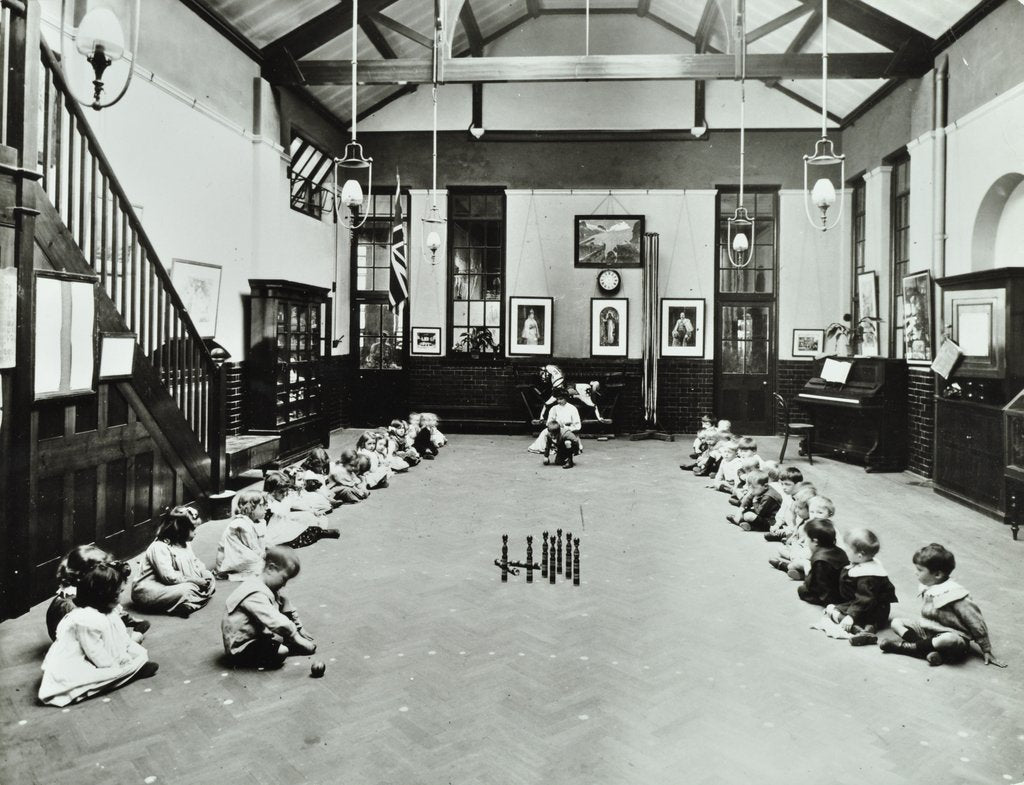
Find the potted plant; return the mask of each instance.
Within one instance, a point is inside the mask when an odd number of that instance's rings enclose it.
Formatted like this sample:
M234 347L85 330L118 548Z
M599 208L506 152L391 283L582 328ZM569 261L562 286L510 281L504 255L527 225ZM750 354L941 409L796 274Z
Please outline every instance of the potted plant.
M458 351L469 353L472 357L477 358L484 352L496 352L498 348L489 329L482 327L470 327L467 331L463 332L453 347Z
M852 318L850 314L844 314L842 322L833 322L827 326L825 332L826 342L830 339L835 340L835 353L839 354L839 345L840 339L846 339L846 351L848 355L852 355L863 346L865 340L877 336L878 326L883 320L878 316L863 316L855 324L851 324Z

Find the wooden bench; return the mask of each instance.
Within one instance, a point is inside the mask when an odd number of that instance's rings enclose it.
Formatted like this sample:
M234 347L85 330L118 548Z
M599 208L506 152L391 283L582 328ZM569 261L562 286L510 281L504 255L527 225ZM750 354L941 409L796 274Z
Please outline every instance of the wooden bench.
M227 476L233 479L252 469L260 468L277 460L280 441L280 437L275 435L255 434L242 434L235 436L226 437Z
M441 405L422 402L414 402L410 404L411 411L436 413L440 421L440 431L471 432L479 431L486 432L497 429L507 432L522 432L527 424L524 418L516 416L515 412L509 408L491 405L449 404Z

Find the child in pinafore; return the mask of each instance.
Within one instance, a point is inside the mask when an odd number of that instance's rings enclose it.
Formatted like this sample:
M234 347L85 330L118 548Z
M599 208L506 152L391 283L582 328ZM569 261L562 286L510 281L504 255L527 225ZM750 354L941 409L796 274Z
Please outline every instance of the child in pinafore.
M101 562L92 566L79 580L75 602L77 606L59 622L55 639L42 664L43 676L37 697L43 704L65 706L117 688L133 680L153 676L158 668L157 663L148 661L148 654L124 625L117 610L120 596L130 573L130 567L124 562Z
M265 563L260 575L248 578L227 598L225 615L222 620L222 637L225 650L234 667L280 668L289 654L311 654L316 652L315 642L304 633L296 612L282 592L288 582L299 574L300 563L292 548L272 546L266 549Z
M264 492L250 489L240 492L235 499L235 513L225 529L219 542L214 571L218 576L234 581L240 581L261 574L266 547L268 500Z
M844 540L851 565L844 568L840 576L839 589L843 601L826 607L826 613L832 621L853 635L850 639L851 645L867 645L877 643L876 631L889 625L889 615L892 603L898 602L894 587L881 563L875 558L881 546L877 537L870 529L855 529L847 533Z
M932 543L918 550L913 557L923 600L921 619L893 618L892 627L900 639L879 641L879 646L883 652L904 654L926 659L931 666L958 662L970 655L972 642L980 648L985 664L1007 667L994 656L985 621L979 608L971 598L968 590L948 577L956 566L953 554L940 544Z
M146 550L139 577L132 586L132 602L135 607L153 612L162 612L186 618L207 604L215 591L215 578L193 551L191 545L200 516L194 508L179 505L166 513L157 530L155 539Z
M79 580L95 565L103 562L112 563L116 560L110 554L92 545L82 545L74 548L62 559L57 571L58 586L56 594L46 612L47 631L52 642L56 637L56 631L60 621L77 607L75 600ZM150 627L149 621L134 618L118 607L121 620L134 635L133 639L140 643L144 634Z

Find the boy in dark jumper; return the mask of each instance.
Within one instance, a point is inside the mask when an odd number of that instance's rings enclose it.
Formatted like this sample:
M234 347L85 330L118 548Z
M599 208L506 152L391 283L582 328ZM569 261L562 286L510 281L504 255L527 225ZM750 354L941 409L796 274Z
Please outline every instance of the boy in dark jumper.
M805 525L805 535L811 547L810 569L803 583L798 589L798 595L801 600L813 604L823 606L842 602L839 585L841 571L849 564L849 559L845 551L836 545L836 533L832 520L816 518L807 521Z
M965 588L948 578L955 567L954 555L940 544L932 543L918 550L913 557L923 600L922 618L917 620L896 618L891 623L900 639L879 641L879 646L883 652L905 654L925 659L933 666L962 660L970 654L972 641L980 648L986 665L1007 666L994 656L983 616Z
M746 480L749 490L749 507L736 514L727 515L726 519L731 523L738 526L745 531L767 531L774 521L781 504L781 498L777 491L769 486L769 476L767 472L759 470L753 470L746 475Z
M857 529L848 532L844 539L851 564L841 572L839 587L842 601L826 607L829 618L847 631L853 633L849 643L856 646L872 645L877 642L876 630L888 626L891 603L898 602L894 588L884 568L875 558L880 548L879 540L873 532L867 529Z

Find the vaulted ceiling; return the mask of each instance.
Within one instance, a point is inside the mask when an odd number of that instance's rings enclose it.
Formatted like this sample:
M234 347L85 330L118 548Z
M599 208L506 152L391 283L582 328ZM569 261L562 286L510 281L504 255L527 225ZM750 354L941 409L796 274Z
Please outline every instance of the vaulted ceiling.
M438 0L443 46L439 70L442 82L484 84L488 82L614 80L734 79L738 74L738 4L747 40L746 75L820 112L820 58L823 27L822 0ZM828 0L829 114L835 122L849 122L900 80L925 75L943 47L1003 2L994 0ZM182 0L262 65L263 75L272 82L295 86L324 113L344 124L351 122L352 0ZM357 115L360 119L435 78L432 56L436 17L434 0L358 0L357 47L359 81ZM579 19L582 31L588 15L612 16L622 26L655 24L674 34L678 51L584 52L582 35L559 51L531 57L488 57L490 45L522 26L571 15Z

